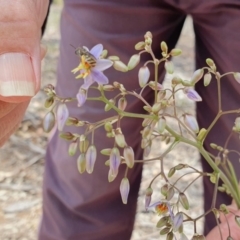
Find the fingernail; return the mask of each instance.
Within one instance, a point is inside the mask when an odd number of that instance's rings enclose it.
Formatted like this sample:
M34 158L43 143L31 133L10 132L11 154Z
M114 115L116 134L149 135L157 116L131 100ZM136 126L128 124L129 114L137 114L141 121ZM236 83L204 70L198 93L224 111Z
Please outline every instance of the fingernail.
M7 53L0 55L0 95L5 97L20 96L35 96L35 77L31 60L29 56L25 54L21 53Z

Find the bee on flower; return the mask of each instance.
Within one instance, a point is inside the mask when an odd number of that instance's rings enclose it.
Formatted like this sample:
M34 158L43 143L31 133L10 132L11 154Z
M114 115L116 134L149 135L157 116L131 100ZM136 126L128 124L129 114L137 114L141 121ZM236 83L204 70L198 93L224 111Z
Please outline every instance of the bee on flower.
M89 87L94 83L96 82L99 84L103 85L108 83L109 81L105 74L104 75L103 71L111 67L113 63L113 62L107 59L102 59L100 58L101 54L103 51L103 45L101 44L97 44L90 50L86 47L80 47L76 49L75 53L80 56L80 64L75 68L71 71L75 74L79 71L79 75L76 76L77 79L81 78L85 80L83 84L80 88L79 92L77 95L79 106L82 106L85 101L86 101L86 97L82 96L82 95L84 91L85 96Z

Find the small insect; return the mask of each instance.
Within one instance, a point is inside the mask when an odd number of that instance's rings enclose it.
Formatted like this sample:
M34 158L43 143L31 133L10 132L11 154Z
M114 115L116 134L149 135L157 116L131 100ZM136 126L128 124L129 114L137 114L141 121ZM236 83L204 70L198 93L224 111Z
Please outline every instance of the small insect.
M97 64L96 63L97 60L94 55L89 52L88 49L84 48L86 47L81 47L75 48L74 46L75 50L75 53L76 55L81 57L84 56L85 58L85 62L86 62L93 67Z

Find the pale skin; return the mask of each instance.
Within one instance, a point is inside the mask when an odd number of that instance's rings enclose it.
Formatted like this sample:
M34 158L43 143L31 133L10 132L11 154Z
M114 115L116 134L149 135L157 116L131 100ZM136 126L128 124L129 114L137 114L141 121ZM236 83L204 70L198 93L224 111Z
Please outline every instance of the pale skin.
M36 82L36 93L39 89L40 83L40 63L46 53L46 49L40 45L41 33L41 28L47 13L49 2L49 0L0 0L1 11L0 18L0 54L11 53L22 53L30 55L35 78L31 80ZM0 147L4 144L13 132L17 129L19 124L22 119L27 107L29 103L30 97L2 97L0 94ZM236 225L233 214L229 214L227 218L231 227L231 235L234 240L240 240L240 228ZM226 239L229 235L226 220L222 215L221 218L222 224L220 224L223 235L223 239ZM216 226L209 234L206 239L208 240L215 239L221 239L220 237L218 228ZM240 210L237 210L235 205L232 205L233 211L240 216ZM16 73L21 70L16 67L15 68Z

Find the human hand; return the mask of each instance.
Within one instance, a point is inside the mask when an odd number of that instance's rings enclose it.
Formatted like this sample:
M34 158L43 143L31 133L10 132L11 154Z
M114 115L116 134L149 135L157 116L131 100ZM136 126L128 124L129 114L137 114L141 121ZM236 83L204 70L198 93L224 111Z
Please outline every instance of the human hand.
M40 84L41 59L44 57L46 50L40 46L41 32L41 28L47 13L49 2L49 0L0 0L1 13L0 16L0 147L16 129L23 116L31 97L39 90Z
M224 216L222 213L220 216L220 220L221 222L220 227L222 235L222 239L221 237L218 226L211 230L211 232L207 235L206 240L219 240L223 239L224 240L228 238L230 236L235 240L240 240L240 228L237 224L235 220L235 215L236 215L240 216L240 210L238 210L236 204L233 202L232 204L228 206L230 213ZM229 232L229 226L230 228L230 235Z

